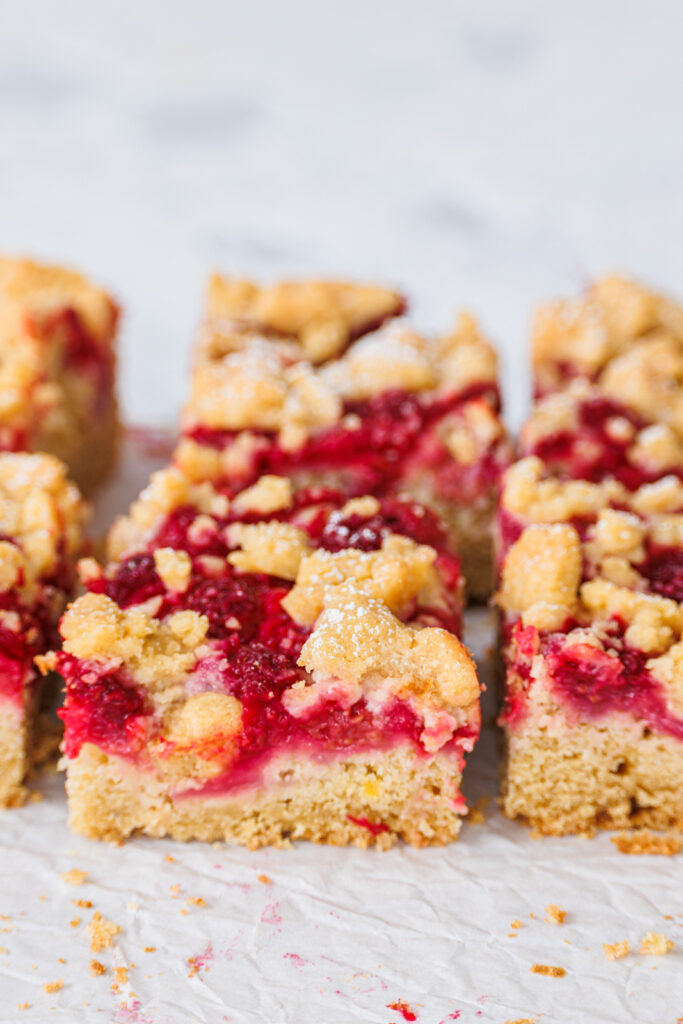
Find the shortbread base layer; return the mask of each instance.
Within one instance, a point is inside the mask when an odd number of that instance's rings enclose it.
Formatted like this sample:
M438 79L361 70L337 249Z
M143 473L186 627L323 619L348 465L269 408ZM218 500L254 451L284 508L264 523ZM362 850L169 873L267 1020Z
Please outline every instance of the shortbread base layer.
M465 806L460 795L460 758L444 752L426 760L405 747L374 755L356 756L323 765L294 755L279 762L279 769L267 771L273 785L228 794L173 797L168 785L149 771L139 769L122 759L108 755L92 744L85 744L77 757L66 765L71 829L90 838L117 842L136 832L182 840L225 841L254 849L264 845L285 846L294 840L304 839L319 843L388 849L400 838L413 846L442 845L457 839Z
M560 733L551 733L538 728L518 729L507 736L507 760L503 785L503 811L510 818L520 818L544 835L591 834L598 828L652 827L656 829L683 828L683 743L672 737L611 723L601 726L583 723Z
M23 783L30 766L31 726L33 716L11 701L0 701L0 807L6 808L20 806L25 802L27 791Z
M118 459L121 432L116 401L112 401L99 417L80 423L75 413L67 429L57 431L45 430L36 444L41 450L54 455L62 460L69 468L69 475L86 497L92 496L112 472Z

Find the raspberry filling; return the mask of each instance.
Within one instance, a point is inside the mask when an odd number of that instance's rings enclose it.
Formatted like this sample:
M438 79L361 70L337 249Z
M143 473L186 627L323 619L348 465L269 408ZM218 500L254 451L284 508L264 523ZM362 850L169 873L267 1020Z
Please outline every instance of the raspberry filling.
M651 470L631 462L629 453L633 440L633 434L647 426L646 422L617 402L600 396L584 400L578 408L578 423L575 429L558 431L539 440L525 449L524 455L537 455L550 470L563 478L581 479L597 483L609 477L615 478L631 491L662 477L661 467ZM672 468L670 472L683 476L683 470Z
M663 686L646 667L651 655L625 644L623 623L613 619L612 632L603 650L587 643L567 643L566 633L542 634L534 627L522 627L518 621L510 632L513 656L511 667L517 678L517 685L509 688L502 719L511 729L521 722L527 709L528 690L532 685L532 660L538 653L542 654L553 692L562 703L574 709L582 719L597 719L614 712L628 713L653 731L683 740L683 721L668 710ZM567 630L573 625L567 622Z
M88 376L93 382L96 395L96 410L102 410L109 399L113 386L114 366L112 352L95 336L89 330L81 317L76 310L68 306L56 311L48 316L38 325L33 325L34 334L57 342L59 349L63 354L63 361L65 368L80 376ZM109 330L109 336L113 333L118 317L118 311L112 313L112 320Z
M683 551L679 548L674 548L659 546L651 546L648 551L645 560L634 568L649 581L650 589L655 593L679 602L683 601Z
M299 471L336 471L343 476L345 489L352 494L383 494L398 480L418 471L424 474L425 465L438 475L437 483L444 496L458 496L462 501L470 494L495 485L500 474L503 456L496 448L482 453L482 458L469 467L456 462L439 437L436 428L451 419L456 423L466 403L484 399L498 407L499 401L496 389L489 383L481 382L455 395L429 400L417 394L390 390L363 400L345 402L342 421L308 439L298 450L291 452L282 449L272 433L254 430L250 433L260 441L253 452L251 467L240 480L230 480L237 491L264 474L291 475ZM189 430L186 436L200 444L219 450L230 446L240 432L199 427Z
M43 594L29 609L12 590L0 593L0 613L12 613L0 625L0 694L5 698L21 704L25 685L38 685L40 678L35 668L33 659L56 645L58 637L54 620L52 588L46 584ZM10 627L11 618L15 619L17 626L16 631Z
M111 572L89 582L90 590L108 595L122 608L156 599L156 616L161 619L181 609L190 609L208 617L208 642L188 681L188 694L212 690L232 694L242 703L242 729L238 751L227 773L203 786L203 791L222 791L257 782L263 767L277 749L302 750L319 757L386 746L399 741L411 743L418 752L424 752L420 739L425 724L406 701L395 699L378 712L370 712L363 698L347 708L330 699L308 716L295 717L286 710L281 698L286 690L306 676L296 663L311 629L296 624L280 605L291 584L262 573L239 572L224 559L231 549L229 539L230 516L215 520L214 528L193 529L198 511L185 505L168 515L149 544L149 550L126 559ZM158 736L159 726L143 689L133 684L122 671L60 653L57 660L67 686L67 703L61 713L66 725L66 756L76 757L84 742L92 742L102 749L133 760L140 756L148 739ZM352 548L368 551L377 550L391 531L437 548L437 562L447 587L455 594L460 581L458 558L445 547L445 529L437 517L416 504L388 498L373 515L344 514L336 510L337 493L313 488L298 495L293 507L279 516L305 528L314 543L332 552ZM155 568L152 551L161 545L187 551L194 565L185 593L167 591ZM433 621L453 631L459 626L459 608L454 596L445 593L446 607L414 609L417 620ZM448 745L455 750L469 749L477 734L476 727L460 730ZM199 560L208 553L224 560L216 575L207 576ZM162 740L160 749L172 755L172 743Z

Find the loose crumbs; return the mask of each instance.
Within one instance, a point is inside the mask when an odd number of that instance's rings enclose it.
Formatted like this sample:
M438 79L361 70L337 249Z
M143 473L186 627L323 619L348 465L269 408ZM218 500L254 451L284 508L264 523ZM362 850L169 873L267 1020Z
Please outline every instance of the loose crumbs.
M611 944L603 944L603 950L607 959L610 960L617 960L623 958L629 953L630 947L628 940L624 940Z
M43 984L43 991L47 993L52 993L62 989L64 984L63 979L59 979L53 982L47 982Z
M650 931L644 937L641 943L640 952L643 955L650 955L659 956L667 954L675 948L674 942L666 938L663 934Z
M567 912L561 906L550 903L546 908L546 920L548 923L561 924L564 922Z
M680 852L683 845L681 838L677 835L656 833L649 830L643 830L632 833L621 832L617 836L611 837L611 841L621 853L626 854L674 855Z
M103 917L96 910L87 928L88 933L91 939L91 952L98 952L111 947L114 936L121 932L121 927Z
M88 876L88 873L82 870L76 868L60 873L60 878L67 884L73 886L80 886L84 883Z
M95 976L102 975L106 973L106 967L100 962L94 959L90 960L90 973Z
M540 964L535 964L530 968L530 972L551 977L562 977L566 976L566 969L560 966L556 966Z

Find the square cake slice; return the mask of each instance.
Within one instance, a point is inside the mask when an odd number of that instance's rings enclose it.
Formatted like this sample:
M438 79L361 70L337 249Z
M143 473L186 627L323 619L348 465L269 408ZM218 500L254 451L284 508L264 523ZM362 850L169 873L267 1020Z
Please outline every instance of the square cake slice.
M317 367L307 359L298 341L269 339L250 335L248 343L235 325L205 336L192 379L192 393L183 417L183 437L174 459L183 472L195 480L210 480L230 494L252 484L263 474L287 475L300 487L325 483L351 496L406 496L435 510L446 522L462 554L469 594L482 600L492 588L492 525L501 471L509 463L509 447L499 413L496 354L479 333L472 318L463 314L454 333L430 340L418 334L400 319L356 341L338 359Z
M503 615L503 652L506 671L504 708L500 719L508 742L502 806L507 816L521 818L544 834L589 833L597 826L618 828L644 824L656 828L683 827L683 484L673 476L629 495L606 492L603 484L533 480L533 459L510 470L507 482L515 493L517 529L504 531L501 555L501 583L497 599ZM521 501L520 478L524 474L525 501ZM617 505L600 507L600 499Z
M31 765L33 732L41 693L40 677L33 659L48 652L58 639L57 623L75 583L74 559L80 552L85 509L76 487L66 479L65 467L50 455L0 453L0 807L13 806L22 803L25 797L24 779Z
M654 390L668 403L671 399L683 401L666 389L666 378L671 379L671 368L675 363L680 384L683 373L683 306L634 281L617 276L608 276L594 282L581 297L548 303L538 309L533 325L532 349L535 390L539 396L566 386L573 379L581 377L600 384L617 397L621 394L617 381L626 382L629 395L640 393L641 398ZM631 375L630 368L636 366L647 372L641 377Z
M118 440L118 420L115 390L115 336L119 310L110 296L75 272L26 260L0 258L0 450L46 451L64 461L83 493L91 493L107 474L115 459Z
M216 273L210 279L207 298L207 319L209 323L226 323L243 335L256 332L263 336L287 338L298 343L311 363L322 363L341 354L352 341L378 328L388 320L403 314L406 308L405 298L397 291L381 286L330 280L283 281L269 286L261 286L249 280L234 278ZM204 352L200 344L195 352L199 359Z
M88 593L72 604L62 620L63 651L48 659L66 680L64 745L71 824L75 831L95 838L119 840L138 830L153 836L236 842L253 847L302 839L339 844L390 846L400 837L417 846L455 840L465 804L458 788L465 756L480 732L479 685L472 660L458 638L461 606L459 563L436 516L415 503L369 497L348 499L329 489L293 490L289 480L268 475L230 499L207 483L193 484L173 467L158 474L110 535L110 563L103 569L90 559L81 564Z

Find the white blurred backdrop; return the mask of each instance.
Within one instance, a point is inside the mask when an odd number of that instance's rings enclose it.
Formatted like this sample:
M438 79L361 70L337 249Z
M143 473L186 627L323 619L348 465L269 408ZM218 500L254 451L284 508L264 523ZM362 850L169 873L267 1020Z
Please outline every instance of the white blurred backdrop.
M349 275L399 283L414 296L414 316L426 326L444 326L463 303L478 313L504 353L506 398L511 421L518 422L527 402L525 346L530 307L538 297L576 288L593 272L621 267L683 293L683 144L681 128L683 6L677 2L464 2L397 0L187 2L0 0L0 248L73 263L114 289L125 307L122 344L122 390L127 417L138 423L173 424L186 387L187 354L207 272L212 266L266 277L310 273Z

